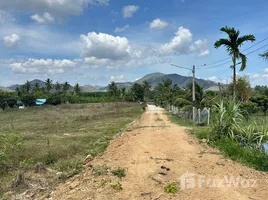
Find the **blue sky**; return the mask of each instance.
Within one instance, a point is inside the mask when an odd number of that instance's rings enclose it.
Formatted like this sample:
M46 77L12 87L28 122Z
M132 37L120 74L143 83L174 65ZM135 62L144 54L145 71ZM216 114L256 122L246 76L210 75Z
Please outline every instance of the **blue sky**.
M153 1L135 0L41 0L37 1L33 0L0 0L0 86L6 86L37 78L43 80L49 78L61 82L67 81L73 84L107 85L111 81L133 81L149 73L157 72L168 73L175 73L190 76L192 72L170 66L173 63L184 67L199 66L206 64L211 68L205 69L201 67L197 69L197 77L228 83L232 74L229 63L216 67L212 67L229 61L228 60L212 65L210 64L228 57L224 48L214 49L213 45L216 40L225 36L219 29L225 25L239 29L242 35L247 34L254 34L257 42L245 44L241 49L245 49L268 37L268 17L267 13L268 2L264 0L253 1L243 0L165 0ZM264 61L257 55L268 50L268 46L248 55L247 69L238 75L248 75L252 84L268 85L268 61ZM268 44L267 39L244 53L248 53Z

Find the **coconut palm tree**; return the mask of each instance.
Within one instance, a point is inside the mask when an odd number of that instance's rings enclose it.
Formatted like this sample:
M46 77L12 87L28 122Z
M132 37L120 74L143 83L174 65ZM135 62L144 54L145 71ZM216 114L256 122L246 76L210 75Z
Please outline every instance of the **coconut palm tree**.
M74 92L76 95L80 95L81 91L81 88L79 84L77 83L74 88Z
M59 92L61 89L62 85L58 82L57 81L54 87L57 92Z
M52 80L48 78L45 82L45 88L48 94L50 92L53 87L52 84Z
M234 82L233 89L233 94L235 100L236 90L236 70L237 60L241 60L241 64L240 71L243 71L246 67L247 58L245 54L241 53L240 48L245 42L250 41L252 42L255 41L255 36L251 34L242 36L240 36L240 31L226 26L227 27L222 27L220 30L228 35L228 38L222 38L215 42L214 46L215 48L219 48L221 46L225 46L228 53L232 58L233 63L231 67L233 70L233 84Z
M114 97L118 97L119 95L120 90L118 88L115 82L114 81L112 82L108 85L108 91L107 89L109 96Z
M268 60L268 51L267 51L264 53L259 55L262 57L267 60Z
M27 80L23 87L27 93L31 93L30 92L32 88L31 83Z
M70 88L70 84L67 82L66 81L63 85L63 91L66 93Z

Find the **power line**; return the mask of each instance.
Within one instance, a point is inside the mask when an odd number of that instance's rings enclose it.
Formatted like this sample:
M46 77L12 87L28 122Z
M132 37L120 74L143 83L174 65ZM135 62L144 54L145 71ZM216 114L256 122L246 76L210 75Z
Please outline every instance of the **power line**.
M256 46L264 41L268 39L268 37L265 38L259 42L244 50L241 52L244 52Z
M200 68L207 69L206 65L207 66L208 66L216 64L224 61L230 59L230 57L228 57L226 58L215 62L205 65L200 65L195 67ZM253 45L246 49L241 51L242 52L244 52L250 49L251 49L261 43L268 39L268 37L265 38L259 42ZM210 67L208 68L212 68L214 67Z
M203 69L216 68L221 66L232 62L233 61L229 61L221 64L208 67L202 68ZM267 44L265 45L264 45L260 47L259 48L252 51L246 54L247 55L249 55L267 46L268 46L268 44Z

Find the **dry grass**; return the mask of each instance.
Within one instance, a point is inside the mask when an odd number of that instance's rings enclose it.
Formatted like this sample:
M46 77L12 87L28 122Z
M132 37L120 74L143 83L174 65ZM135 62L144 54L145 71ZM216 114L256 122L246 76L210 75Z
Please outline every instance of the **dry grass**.
M0 167L0 193L7 190L11 177L14 177L15 172L22 168L32 168L36 163L41 162L46 166L55 170L64 172L71 176L80 172L82 168L82 162L86 155L90 154L94 156L104 152L109 143L122 128L139 116L142 112L141 106L137 104L123 103L97 103L95 104L67 105L61 105L57 107L49 107L29 108L25 110L11 110L7 112L0 112L0 135L12 135L22 136L22 145L20 145L18 151L11 152L8 156L8 170ZM0 146L0 154L1 152L1 144Z

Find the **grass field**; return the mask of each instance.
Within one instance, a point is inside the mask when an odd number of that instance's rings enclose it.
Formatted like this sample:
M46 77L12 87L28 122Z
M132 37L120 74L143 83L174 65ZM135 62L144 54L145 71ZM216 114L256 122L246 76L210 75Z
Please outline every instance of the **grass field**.
M23 168L30 169L37 163L41 162L47 167L51 168L56 171L64 172L69 176L75 175L81 171L84 158L89 154L95 156L103 153L108 145L110 140L114 138L121 129L136 118L142 113L142 108L139 104L125 103L97 103L95 104L80 104L74 105L68 104L55 107L48 107L30 108L23 110L12 110L5 112L0 112L0 194L7 190L10 183L18 170Z

